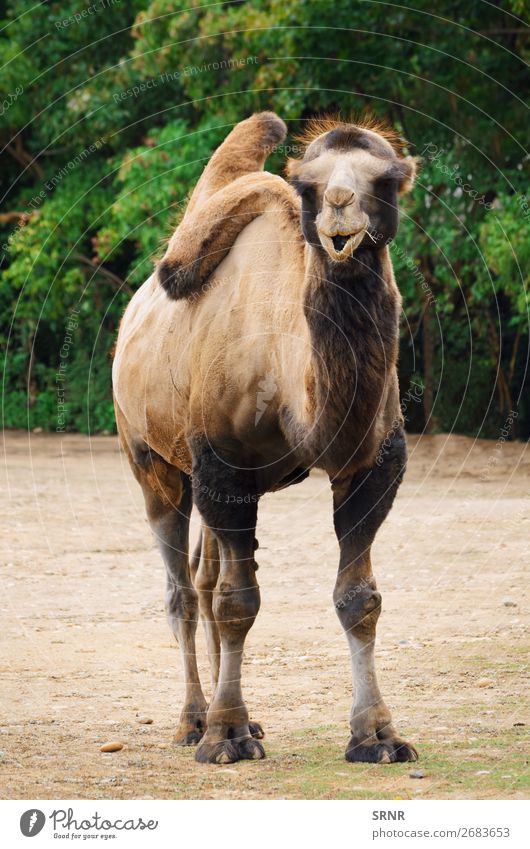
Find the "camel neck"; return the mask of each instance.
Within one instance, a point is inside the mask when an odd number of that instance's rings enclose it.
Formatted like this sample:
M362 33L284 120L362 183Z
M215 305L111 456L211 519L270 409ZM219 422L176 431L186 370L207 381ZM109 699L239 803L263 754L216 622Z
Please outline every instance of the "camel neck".
M314 427L315 450L324 452L333 466L342 463L355 451L358 459L373 452L371 434L380 404L384 401L387 375L396 362L397 350L399 295L386 278L383 270L388 267L383 250L360 249L352 261L343 265L328 263L313 249L308 271L304 305L304 310L311 337L311 365Z

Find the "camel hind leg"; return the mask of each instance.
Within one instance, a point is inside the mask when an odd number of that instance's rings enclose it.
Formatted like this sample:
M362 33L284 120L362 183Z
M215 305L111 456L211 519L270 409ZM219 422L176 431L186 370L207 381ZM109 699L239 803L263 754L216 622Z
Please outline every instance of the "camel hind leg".
M201 549L200 560L194 582L198 594L200 614L205 633L213 687L217 686L219 674L220 654L220 637L213 611L213 595L218 579L220 569L219 548L214 534L208 527L204 526L201 533Z
M192 573L194 584L198 594L200 614L205 633L213 687L215 692L219 678L221 650L219 628L216 621L213 608L214 594L218 581L221 563L219 545L213 531L207 526L203 525L201 536L192 560ZM249 721L249 730L252 737L261 740L264 736L264 732L260 723L253 721Z
M131 434L121 412L117 408L116 413L121 443L127 455L134 474L142 488L149 523L156 539L166 567L166 609L169 622L180 649L185 682L185 701L174 738L177 745L197 745L206 730L207 704L202 690L197 666L195 640L198 618L198 603L197 592L193 586L189 560L189 522L192 504L191 482L187 475L169 464L140 438Z

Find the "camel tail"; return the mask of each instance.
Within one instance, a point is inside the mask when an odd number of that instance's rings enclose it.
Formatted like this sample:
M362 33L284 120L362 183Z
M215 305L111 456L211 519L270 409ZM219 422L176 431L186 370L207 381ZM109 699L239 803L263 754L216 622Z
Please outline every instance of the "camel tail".
M196 211L215 193L238 178L247 174L262 170L266 159L274 148L285 139L287 129L285 124L274 112L260 112L236 125L215 152L206 166L189 200L184 218Z

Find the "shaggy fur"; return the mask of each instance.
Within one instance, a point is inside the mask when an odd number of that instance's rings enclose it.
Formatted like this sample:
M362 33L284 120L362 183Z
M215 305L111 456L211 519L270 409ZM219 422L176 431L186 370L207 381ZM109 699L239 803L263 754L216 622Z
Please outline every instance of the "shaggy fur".
M369 131L384 139L390 144L396 155L403 156L406 143L392 126L372 115L367 113L358 117L354 116L347 120L343 120L338 116L328 116L312 119L307 122L302 132L296 136L296 140L303 144L306 148L316 140L328 133L346 128L353 128L358 132Z

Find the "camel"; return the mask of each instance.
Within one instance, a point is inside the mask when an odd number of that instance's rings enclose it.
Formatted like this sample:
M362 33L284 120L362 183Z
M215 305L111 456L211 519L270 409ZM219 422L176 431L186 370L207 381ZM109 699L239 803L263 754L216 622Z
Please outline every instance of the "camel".
M265 757L262 725L250 721L240 685L244 642L260 608L255 533L260 496L300 482L315 468L329 475L340 558L333 600L351 651L353 698L346 758L350 762L390 763L416 760L416 749L397 735L377 682L373 649L381 604L369 553L376 533L391 507L406 466L406 444L397 383L398 325L401 303L388 248L398 229L398 196L412 188L416 159L404 155L399 138L387 127L372 120L350 123L328 119L310 122L302 139L303 155L287 163L287 179L262 171L267 156L286 136L285 123L276 114L264 111L237 124L211 158L193 192L184 215L152 275L134 295L121 321L113 366L114 399L120 442L144 494L148 520L160 547L167 573L166 609L180 649L186 684L185 699L174 742L195 747L198 762L221 764ZM204 622L214 693L208 706L199 677L194 643L199 616ZM201 515L201 538L193 553L189 553L189 520L193 504Z

